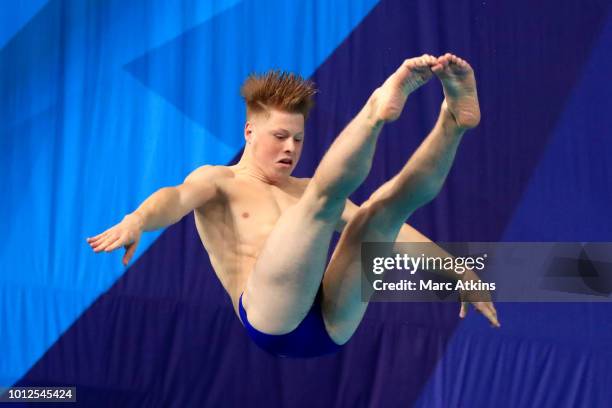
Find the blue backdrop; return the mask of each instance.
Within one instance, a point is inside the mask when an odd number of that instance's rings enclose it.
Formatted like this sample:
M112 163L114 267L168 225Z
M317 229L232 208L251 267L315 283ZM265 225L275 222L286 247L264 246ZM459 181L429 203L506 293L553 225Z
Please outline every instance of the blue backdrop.
M124 270L118 253L104 256L91 253L84 239L117 222L157 188L180 183L191 170L203 164L228 164L241 152L244 111L237 89L248 72L280 67L312 78L318 85L317 105L307 125L306 145L297 175L309 177L334 137L359 109L370 93L405 57L451 51L468 60L476 70L483 117L480 127L466 135L449 178L439 198L413 215L410 222L437 241L611 241L612 119L612 18L609 0L516 2L396 0L287 1L35 0L3 4L0 13L0 176L3 182L0 204L4 237L0 255L0 385L76 385L79 404L86 406L354 406L509 406L609 406L612 402L612 308L605 304L498 304L503 329L492 331L476 313L459 323L457 305L399 303L371 305L357 334L338 355L306 360L272 358L248 340L199 242L191 215L162 232L145 234L134 263ZM353 197L358 203L398 171L434 123L443 95L434 81L411 96L402 119L384 129L370 176Z

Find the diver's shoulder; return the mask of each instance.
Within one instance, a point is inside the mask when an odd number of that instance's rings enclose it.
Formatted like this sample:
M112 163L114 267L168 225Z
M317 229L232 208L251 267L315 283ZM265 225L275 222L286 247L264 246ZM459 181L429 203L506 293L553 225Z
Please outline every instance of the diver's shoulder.
M190 173L185 180L202 179L214 181L231 178L235 176L234 172L230 168L230 166L204 165L197 168Z

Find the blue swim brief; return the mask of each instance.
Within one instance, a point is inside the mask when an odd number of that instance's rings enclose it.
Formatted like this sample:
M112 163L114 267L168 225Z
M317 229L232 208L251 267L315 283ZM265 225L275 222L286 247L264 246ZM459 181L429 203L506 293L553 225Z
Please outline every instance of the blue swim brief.
M239 300L239 314L245 328L250 338L261 348L270 353L278 356L303 358L320 356L337 352L341 347L331 339L325 327L320 308L320 292L319 292L311 308L306 316L294 330L288 333L280 335L272 335L261 332L255 328L249 323L246 311L243 306L242 301L242 293Z

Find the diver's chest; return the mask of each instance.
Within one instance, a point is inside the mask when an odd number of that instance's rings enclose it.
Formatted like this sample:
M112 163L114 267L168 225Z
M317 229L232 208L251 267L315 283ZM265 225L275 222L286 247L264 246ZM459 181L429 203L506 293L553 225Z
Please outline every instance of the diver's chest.
M233 218L238 225L246 226L247 225L253 226L262 231L271 230L283 213L290 207L296 204L300 197L296 194L290 194L279 189L270 188L268 189L245 189L239 192L230 202L230 210Z

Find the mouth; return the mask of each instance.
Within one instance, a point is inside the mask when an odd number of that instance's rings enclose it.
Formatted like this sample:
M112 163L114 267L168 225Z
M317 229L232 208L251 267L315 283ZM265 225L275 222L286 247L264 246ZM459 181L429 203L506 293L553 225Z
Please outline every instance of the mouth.
M283 166L284 167L291 167L293 163L293 160L289 158L286 158L279 160L277 163Z

